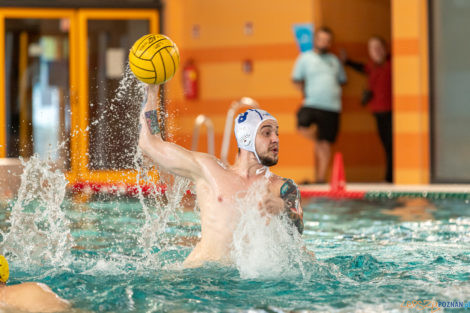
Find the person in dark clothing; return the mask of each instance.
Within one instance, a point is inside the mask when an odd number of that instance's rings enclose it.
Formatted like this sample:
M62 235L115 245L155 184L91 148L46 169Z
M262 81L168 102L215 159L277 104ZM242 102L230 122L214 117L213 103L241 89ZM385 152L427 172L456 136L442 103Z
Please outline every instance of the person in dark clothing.
M368 105L376 120L379 136L385 151L386 159L386 169L385 180L388 182L393 182L393 153L392 130L392 88L391 65L391 60L387 50L387 45L384 39L378 36L373 36L368 41L368 50L370 61L367 63L356 62L348 58L344 51L341 57L346 66L348 66L357 71L368 76L368 90L365 90L361 101L363 105Z

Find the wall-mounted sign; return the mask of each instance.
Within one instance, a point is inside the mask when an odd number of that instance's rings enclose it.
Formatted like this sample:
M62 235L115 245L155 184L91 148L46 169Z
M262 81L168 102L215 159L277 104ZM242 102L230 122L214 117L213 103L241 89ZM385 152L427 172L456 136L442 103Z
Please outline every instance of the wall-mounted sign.
M313 42L314 28L313 24L309 23L304 23L306 24L294 24L293 27L294 34L300 51L303 52L308 51L313 49Z

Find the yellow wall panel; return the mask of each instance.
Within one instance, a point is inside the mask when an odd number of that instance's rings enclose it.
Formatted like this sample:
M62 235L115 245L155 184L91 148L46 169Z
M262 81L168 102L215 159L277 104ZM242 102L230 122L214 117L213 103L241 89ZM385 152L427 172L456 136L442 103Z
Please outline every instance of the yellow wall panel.
M423 114L419 112L396 112L394 115L394 123L397 127L395 133L421 133L429 131L429 114Z
M421 85L420 60L418 56L397 56L394 60L393 67L393 71L395 74L393 77L393 90L394 94L422 94Z
M423 114L428 114L428 110L429 98L427 94L423 95L407 94L398 94L394 96L395 101L394 102L394 110L397 112L419 112Z
M392 10L392 32L394 38L415 38L419 37L420 33L420 26L419 22L420 10L420 0L391 0Z
M412 55L418 55L420 51L420 41L416 38L395 38L393 44L393 51L395 56Z
M424 0L419 0L420 4L419 20L420 34L420 69L422 78L421 82L421 86L422 93L427 94L429 93L429 40L428 42L429 34L428 7L428 1Z
M423 184L429 182L430 139L429 134L429 94L428 86L429 82L428 63L427 0L394 0L392 6L394 44L398 43L394 60L394 68L393 91L395 96L394 105L394 144L396 183L404 183Z
M396 184L417 184L429 182L429 172L424 171L420 169L415 169L397 168L395 171L396 178L395 181Z

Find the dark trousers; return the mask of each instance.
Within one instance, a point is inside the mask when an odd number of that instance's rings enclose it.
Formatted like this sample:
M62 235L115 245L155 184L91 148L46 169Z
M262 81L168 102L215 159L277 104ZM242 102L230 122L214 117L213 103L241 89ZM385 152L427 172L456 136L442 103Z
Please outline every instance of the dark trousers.
M393 182L393 151L392 128L392 112L382 112L380 113L374 113L376 120L379 136L385 151L386 159L386 171L385 180L388 182Z

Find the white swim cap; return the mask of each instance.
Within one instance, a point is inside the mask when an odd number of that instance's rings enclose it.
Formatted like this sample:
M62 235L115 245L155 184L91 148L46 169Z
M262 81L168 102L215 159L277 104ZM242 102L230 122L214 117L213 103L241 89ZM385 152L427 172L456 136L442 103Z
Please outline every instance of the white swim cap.
M256 134L258 129L262 122L269 119L277 121L272 115L265 111L260 109L249 109L243 113L240 113L235 120L235 125L234 130L238 146L240 148L254 153L259 163L261 163L255 148L255 144Z

